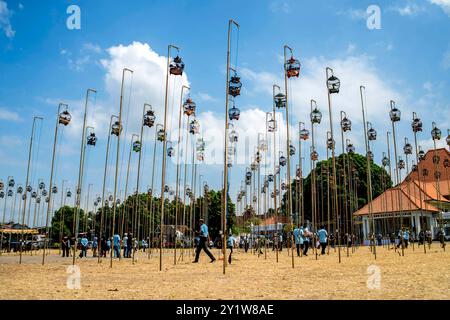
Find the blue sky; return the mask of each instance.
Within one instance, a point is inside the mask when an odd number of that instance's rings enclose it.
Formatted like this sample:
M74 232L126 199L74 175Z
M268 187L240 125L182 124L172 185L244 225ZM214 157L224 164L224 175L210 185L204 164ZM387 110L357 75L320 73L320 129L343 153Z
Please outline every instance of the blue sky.
M88 125L94 125L99 141L97 146L89 151L85 187L92 182L94 193L100 193L109 115L118 112L121 69L130 66L134 71L133 80L126 81L126 142L121 144L129 147L129 135L138 131L143 102L151 103L157 112L159 123L164 99L164 66L168 43L178 45L186 65L184 79L171 80L169 124L171 128L176 127L180 85L189 83L193 99L197 102L199 118L208 149L220 154L225 93L226 41L228 19L232 18L240 22L238 67L243 83L242 95L236 101L242 112L241 120L235 124L242 137L237 147L238 157L245 157L245 136L252 151L259 131L263 133L265 112L272 109L271 94L273 82L282 85L282 50L284 43L295 49L294 54L302 63L302 75L290 83L292 116L290 120L293 130L298 122L308 120L310 98L317 100L320 109L326 114L325 66L333 67L342 84L341 94L333 96L334 122L337 128L339 110L345 110L354 123L354 130L348 135L361 153L364 147L358 87L363 84L367 87L368 117L379 133L379 140L372 146L378 163L386 150L385 133L391 129L388 115L390 99L395 99L404 115L397 131L400 147L405 136L411 140L410 121L412 111L417 111L424 122L424 131L419 137L419 143L426 149L432 145L429 133L434 120L445 134L450 125L450 98L448 94L450 67L450 0L380 1L293 1L285 0L243 1L24 1L0 0L0 177L5 182L8 175L13 175L17 182L24 184L29 138L33 115L44 116L38 157L34 164L32 175L34 186L41 177L48 183L56 107L60 101L68 103L75 119L62 136L55 179L59 187L64 178L73 191L77 179L81 126L81 112L87 87L99 91L95 99L90 100ZM146 130L142 189L150 184L153 129ZM218 188L221 184L220 163L199 166L200 172L212 187ZM381 8L381 30L369 30L366 25L366 8L374 3ZM81 10L81 30L67 30L67 6L77 4ZM235 165L231 172L231 190L234 195L241 184L246 165ZM327 114L317 131L318 141L324 141L329 124ZM120 191L124 189L128 148L121 162L121 180ZM135 185L135 169L137 156L133 153L129 185ZM173 186L175 178L173 163L169 163L168 179ZM320 157L324 156L325 148L318 147ZM305 161L304 171L309 171L309 161ZM109 178L108 190L112 191L112 182ZM304 155L309 147L308 141L303 150ZM336 144L340 150L340 136ZM160 182L160 172L155 180Z

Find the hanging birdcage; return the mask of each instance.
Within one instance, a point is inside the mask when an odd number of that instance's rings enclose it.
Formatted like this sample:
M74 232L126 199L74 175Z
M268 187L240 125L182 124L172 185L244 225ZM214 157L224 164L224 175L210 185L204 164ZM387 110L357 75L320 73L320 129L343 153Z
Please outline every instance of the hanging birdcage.
M370 149L367 153L367 158L371 161L373 161L374 157L374 155L372 151Z
M450 161L447 157L443 162L444 167L446 168L450 167Z
M286 190L286 183L284 182L281 183L281 188L282 190Z
M134 141L132 145L132 148L134 152L140 152L141 150L141 142L139 141Z
M423 160L425 157L425 152L423 150L419 150L418 154L419 158L419 160Z
M439 171L435 171L434 174L435 179L439 179L441 177L441 173Z
M286 156L285 158L282 154L279 158L279 165L283 167L286 165Z
M256 161L254 162L252 162L250 166L250 167L252 171L256 171L258 169L258 165Z
M401 114L400 110L395 107L394 107L390 110L389 115L392 122L396 122L400 121L401 115Z
M433 155L432 162L433 160L433 164L437 164L435 165L439 164L440 160L440 157L437 155Z
M200 152L206 151L205 150L205 142L203 138L198 138L200 139L197 139L196 146L196 150Z
M418 118L414 118L411 124L413 132L421 132L423 128L423 124L421 120Z
M72 194L70 190L68 192L67 190L66 196L70 198Z
M261 139L259 143L259 149L260 151L264 151L264 152L268 150L268 145L267 140L263 139Z
M96 200L99 204L100 203L102 199L99 195Z
M24 189L20 186L18 187L16 192L19 194L22 194L23 190Z
M310 118L312 123L315 124L320 124L321 122L322 117L322 113L316 107L310 114Z
M116 205L120 205L121 203L121 201L118 197L116 200Z
M13 188L15 185L15 180L14 179L10 179L8 182L8 186L11 188Z
M390 164L389 159L389 157L388 159L385 155L382 160L382 165L385 167L389 165Z
M209 191L209 187L206 183L203 188L204 189L204 193L208 193Z
M327 140L327 148L331 150L334 149L335 145L335 141L333 139L329 138Z
M116 121L111 127L111 134L117 136L119 136L122 131L122 127L120 123L118 122L120 121Z
M4 189L4 185L3 181L0 180L0 191Z
M432 131L431 130L431 135L433 140L440 140L441 138L441 130L439 128L434 125Z
M191 192L191 190L188 186L186 189L186 196L190 196Z
M341 121L341 127L344 133L345 132L351 131L351 126L352 124L350 120L346 117L344 117Z
M87 138L87 145L95 146L97 141L97 138L94 132L91 132L89 136Z
M172 145L172 143L173 142L169 141L167 143L167 156L169 157L173 157L175 154L175 150Z
M188 97L183 104L183 106L184 114L188 116L193 116L191 115L195 114L196 108L196 103L189 97Z
M22 196L22 200L26 200L27 197L25 192Z
M286 95L282 94L284 93L279 93L274 96L274 101L275 105L278 109L285 108L286 106Z
M413 173L414 172L418 172L417 171L418 168L416 164L413 164L411 169Z
M170 64L169 68L170 70L170 74L173 75L182 75L185 65L181 58L177 55Z
M109 206L109 201L107 198L105 201L105 206Z
M405 167L405 161L402 159L401 158L398 162L398 168L400 169L404 169Z
M40 204L41 200L41 197L38 196L36 199L36 203L39 204Z
M147 194L148 196L152 196L152 188L148 188L147 190Z
M37 198L38 195L36 191L34 191L31 193L31 197L33 198Z
M251 180L252 176L251 171L248 171L247 169L246 176L246 180Z
M165 139L166 138L166 134L164 130L162 129L164 128L160 128L157 132L157 140L161 142L163 142Z
M204 161L204 153L202 152L197 152L197 160L200 161Z
M272 190L271 194L271 198L274 198L274 192Z
M189 128L189 132L192 134L198 134L199 132L199 126L200 126L199 122L195 119L193 119L190 123Z
M0 191L0 197L2 200L5 196L5 195L4 191Z
M112 202L113 202L114 198L113 195L110 195L109 197L109 201Z
M309 130L308 130L304 128L305 129L300 130L299 136L301 137L299 138L305 141L309 139Z
M12 197L13 195L13 190L8 190L7 195L8 197Z
M32 190L32 186L30 185L28 185L26 189L28 191L26 192L31 192Z
M269 174L268 177L268 182L273 182L274 180L274 175L273 174Z
M234 101L233 103L233 106L230 110L229 108L228 114L230 121L235 120L239 120L240 114L240 110L234 105Z
M41 190L45 188L45 183L44 182L40 182L39 185L39 189Z
M255 157L255 161L258 165L261 161L261 156L259 151L257 151Z
M96 201L94 201L94 206L97 207L98 206L98 202Z
M404 149L404 154L407 155L411 155L413 150L413 148L411 144L410 143L406 143L404 146L403 151Z
M377 133L375 129L371 128L367 131L368 140L371 141L375 141L377 137Z
M143 123L145 127L146 126L150 128L153 127L155 122L156 118L155 114L153 110L149 109L149 111L148 109L144 115Z
M289 152L290 156L294 156L296 152L296 149L291 143L289 147Z
M237 143L238 141L239 136L237 132L236 133L235 129L232 129L229 134L229 141L232 143Z
M285 62L285 68L286 74L288 78L295 77L299 77L301 66L300 62L292 56L291 57L288 61Z
M45 197L45 195L46 197L48 193L47 190L44 189L41 193L41 195Z
M428 169L424 168L422 171L422 175L425 177L427 177L429 172L428 173Z
M59 121L58 119L59 124L64 124L62 125L66 126L70 123L71 119L71 115L70 114L66 109L59 114Z
M353 144L352 143L348 143L350 144L347 144L346 149L347 153L352 154L355 152L355 148Z
M168 185L165 185L164 187L164 191L165 193L169 192L170 189Z
M272 118L267 121L267 128L268 132L272 132L271 133L276 131L276 121Z
M296 170L296 177L300 178L301 176L301 170L302 169L298 168Z
M59 191L58 190L57 186L53 186L52 189L52 193L55 194Z
M48 203L49 203L50 198L48 197L49 196L45 197L45 202Z
M333 75L332 75L328 78L327 83L327 85L329 93L331 94L335 93L339 93L340 85L340 80L336 77Z
M239 96L241 90L242 84L239 77L235 71L234 74L231 78L229 82L229 94L234 97Z
M318 153L316 151L312 151L310 155L312 161L317 161L318 159Z

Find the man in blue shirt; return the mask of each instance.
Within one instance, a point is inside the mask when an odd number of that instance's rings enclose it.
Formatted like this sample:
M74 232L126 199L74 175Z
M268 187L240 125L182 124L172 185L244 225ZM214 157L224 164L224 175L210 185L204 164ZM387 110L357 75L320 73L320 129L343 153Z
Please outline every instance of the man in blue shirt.
M88 238L87 240L86 235L83 235L81 241L80 240L81 247L80 258L84 257L82 256L86 257L87 253Z
M115 233L113 237L113 241L114 255L115 257L120 259L121 256L120 251L120 242L121 238L120 238L119 234Z
M309 231L307 227L307 224L304 224L302 228L301 226L300 233L300 237L302 238L303 244L303 255L306 256L309 248Z
M227 246L230 250L230 252L228 260L229 264L231 264L232 258L233 248L235 244L235 239L233 235L231 233L230 235L227 239Z
M300 229L298 225L297 228L295 228L293 232L295 244L296 245L297 255L299 258L300 254L300 249L303 243L303 241L300 235Z
M324 226L321 226L317 233L318 239L319 237L319 241L322 251L321 249L321 254L324 255L327 244L328 235L326 230L325 230Z
M210 262L214 262L216 260L215 258L209 250L207 246L208 236L209 238L208 228L203 219L200 219L199 222L200 229L197 233L199 237L199 243L196 249L196 253L194 262L192 263L196 263L198 262L200 253L202 249L204 250L211 260Z

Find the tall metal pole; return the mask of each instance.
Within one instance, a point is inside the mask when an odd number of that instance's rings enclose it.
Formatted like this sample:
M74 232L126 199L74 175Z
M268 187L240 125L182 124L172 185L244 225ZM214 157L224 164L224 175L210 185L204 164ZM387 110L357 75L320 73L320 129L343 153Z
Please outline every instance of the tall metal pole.
M168 82L169 78L170 56L171 48L175 48L175 49L179 50L179 48L173 45L169 45L168 48L167 65L166 72L165 95L164 116L163 129L164 135L163 144L162 165L161 188L161 202L160 207L161 205L160 220L160 245L159 266L159 270L162 271L162 260L163 236L164 212L164 207L165 209L164 200L165 174L166 168L166 159L167 153L166 155L167 145L167 121L168 99Z
M178 132L177 151L177 161L176 165L177 169L176 174L176 193L175 197L176 201L175 206L176 204L175 213L175 233L176 231L178 222L179 208L179 186L180 164L180 149L182 129L182 121L183 99L183 95L184 89L186 89L190 90L190 87L188 86L183 85L181 89L180 101L179 114ZM174 265L176 265L177 259L177 248L176 241L175 239L174 256Z
M118 119L118 117L114 115L111 115L108 130L108 136L106 150L105 162L103 180L102 188L101 207L101 213L99 231L99 239L103 238L102 237L104 220L105 214L105 200L106 182L108 163L109 153L110 143L112 124L113 118ZM98 263L102 262L101 261L101 254L99 254L98 257ZM106 232L103 236L106 237ZM105 230L106 231L106 227Z
M77 187L76 192L76 207L74 217L74 224L73 228L74 234L73 259L73 265L75 265L76 254L78 238L79 220L79 213L81 201L83 183L84 169L85 150L86 138L86 127L87 111L89 95L90 92L96 93L96 90L92 89L87 89L85 101L84 114L83 120L82 135L79 166L78 179ZM52 191L51 189L52 187L50 183L49 195L51 195Z
M284 44L284 66L283 64L284 71L285 85L286 107L286 129L287 139L286 143L287 163L287 178L288 198L287 207L288 211L287 214L289 214L291 225L292 230L291 231L291 260L292 268L296 267L295 266L294 251L294 240L293 231L294 225L293 221L292 198L291 173L290 154L290 141L289 118L289 104L288 79L287 72L284 67L287 61L286 56L286 50L288 49L292 54L292 49L288 46Z
M25 197L24 201L22 219L22 226L21 239L20 252L19 263L20 265L22 261L22 257L24 238L24 230L25 218L26 206L27 200L26 202L27 189L29 182L30 165L33 145L33 141L35 128L35 123L37 119L41 120L42 122L43 118L41 117L36 117L36 115L33 119L32 130L30 139L29 152L27 168L26 182L25 185L24 193Z
M341 118L341 141L342 145L343 167L343 179L344 201L343 199L345 211L346 223L345 225L347 229L347 233L349 233L350 228L349 227L349 215L347 197L347 184L346 169L345 171L346 165L346 159L347 155L345 151L344 140L344 129L342 125L342 121L346 115L347 114L343 111L340 112ZM350 237L352 236L347 236L347 257L349 256L348 243L349 245Z
M154 226L155 228L154 221L154 208L153 204L154 184L155 169L156 151L157 141L158 131L158 127L162 127L162 125L158 124L157 124L155 128L154 146L153 149L152 171L151 185L150 206L150 222L149 226L150 228L149 233L150 237L150 241L148 254L148 258L150 258L151 250L153 244Z
M120 99L118 119L119 130L117 136L116 154L115 177L114 182L113 207L112 223L111 234L111 238L114 236L116 220L115 218L117 206L116 200L117 194L118 182L120 150L120 137L122 129L122 120L123 100L124 80L126 71L133 73L133 70L126 68L122 69L122 75L121 88ZM111 250L110 255L110 268L112 268L113 262L113 254L114 250ZM112 242L113 245L113 241Z
M440 139L440 134L438 135L433 135L433 131L436 130L440 131L436 126L436 122L432 122L432 129L433 127L432 136L434 149L433 156L434 171L437 194L438 200L437 198L438 204L441 200L440 183L440 173L438 170L438 166L439 158L437 154L436 141ZM438 240L442 241L442 246L444 253L445 251L445 239L443 239L444 235L443 233L444 231L442 226L443 222L442 209L439 208L439 230L441 239Z
M229 90L230 68L230 44L231 32L233 24L239 29L239 24L231 18L228 25L227 50L227 58L226 81L226 90L225 117L224 140L224 158L223 181L223 190L222 213L222 231L223 239L222 243L223 265L223 275L226 271L226 266L227 262L225 258L226 254L226 235L227 201L228 179L227 153L228 147L228 118L229 96Z
M275 88L279 88L277 89L280 90L279 86L274 84L273 87L273 93L272 97L273 107L273 119L275 124L273 139L273 146L274 168L274 203L275 225L275 237L274 241L276 256L276 262L278 263L279 259L278 254L279 247L278 240L279 242L278 229L278 223L277 200L277 163L276 140L276 135L277 127L276 122L275 101L274 96L275 98Z
M373 250L375 261L376 259L376 247L374 241L374 233L375 235L374 226L373 216L372 203L372 186L371 169L371 165L369 157L369 146L367 132L367 124L365 119L365 115L366 111L365 110L363 90L365 94L365 87L360 85L360 93L362 109L363 120L364 128L364 133L366 153L367 174L368 188L368 204L369 212L371 223L369 223L370 227L370 232L369 237L370 245L373 246Z
M62 105L63 106L68 107L68 105L66 104L60 103L58 107L56 119L56 121L54 139L52 157L51 167L50 180L49 205L51 200L52 194L51 190L53 181L54 164L55 160L56 148L58 132L59 118ZM46 253L45 251L47 240L47 235L44 240L43 254L42 261L42 265L46 264L45 263L45 257ZM47 208L46 219L46 230L48 236L48 220L50 212L50 207L48 204Z

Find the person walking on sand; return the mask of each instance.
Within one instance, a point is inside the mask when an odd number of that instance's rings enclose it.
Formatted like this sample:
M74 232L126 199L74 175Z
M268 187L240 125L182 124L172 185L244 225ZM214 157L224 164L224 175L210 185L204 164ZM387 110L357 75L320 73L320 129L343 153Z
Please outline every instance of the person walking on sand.
M85 234L83 234L82 238L80 244L81 242L81 250L79 256L81 259L84 255L85 258L87 256L87 252L88 240Z
M303 255L306 256L309 248L309 241L310 233L307 227L307 224L303 224L305 225L300 229L300 236L302 237L304 246L303 251Z
M233 248L235 244L235 240L236 241L233 235L231 233L227 240L227 246L229 250L230 248L230 253L228 259L228 263L231 264L232 258Z
M115 257L120 259L121 255L120 250L120 240L121 242L120 235L117 233L115 233L113 237L113 243L114 255Z
M327 244L328 234L323 225L322 225L319 230L318 229L317 236L318 236L321 249L321 255L324 255Z
M303 243L302 239L300 235L300 230L301 230L298 225L294 230L293 232L294 238L295 243L296 247L297 256L300 257L300 250Z
M204 250L211 260L210 262L214 262L216 260L212 253L208 250L207 243L209 236L208 228L203 219L199 219L199 224L200 230L195 233L198 234L199 238L199 242L197 247L196 250L195 261L194 259L193 263L198 263L200 253L202 249Z

